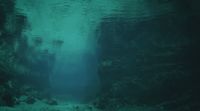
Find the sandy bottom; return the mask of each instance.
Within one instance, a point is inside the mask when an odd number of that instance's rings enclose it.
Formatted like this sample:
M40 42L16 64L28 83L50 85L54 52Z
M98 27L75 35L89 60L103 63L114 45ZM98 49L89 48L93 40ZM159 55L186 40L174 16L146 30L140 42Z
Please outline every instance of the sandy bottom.
M18 105L12 108L10 107L0 107L0 111L104 111L102 110L97 109L90 105L86 104L80 104L68 103L60 105L51 106L46 104L40 103L39 102L31 105L24 104ZM126 107L115 110L110 110L113 111L169 111L167 110L159 109L144 107L131 106L133 107ZM108 111L107 109L106 111Z
M49 105L47 104L43 101L38 100L33 104L29 104L22 102L20 104L13 107L8 107L0 106L0 111L167 111L169 110L165 110L160 107L156 107L138 106L125 106L120 108L116 108L111 110L101 110L94 107L93 105L89 104L82 104L70 101L71 102L67 102L64 100L58 100L57 98L58 105Z
M83 104L71 103L64 103L57 105L48 105L42 102L39 101L35 103L30 105L28 104L22 103L19 105L17 105L13 107L0 107L0 111L101 111L95 108L91 105L87 104Z

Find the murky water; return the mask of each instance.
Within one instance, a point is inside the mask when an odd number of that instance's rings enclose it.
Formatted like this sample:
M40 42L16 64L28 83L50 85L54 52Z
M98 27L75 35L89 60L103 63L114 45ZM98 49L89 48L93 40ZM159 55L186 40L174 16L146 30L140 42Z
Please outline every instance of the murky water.
M84 98L90 95L94 95L100 88L99 83L99 78L97 74L98 60L98 45L97 43L98 37L96 33L99 25L103 22L107 22L112 21L112 18L120 18L135 22L139 20L150 19L155 17L160 14L169 13L173 11L173 3L163 2L153 2L142 0L27 0L17 0L16 7L18 9L18 13L24 14L27 18L29 26L22 34L28 38L28 44L33 47L39 52L47 52L56 56L55 62L53 70L50 75L51 85L54 91L53 92L65 93L67 95L78 98ZM44 43L41 45L36 47L35 41L41 41Z
M195 110L199 109L199 95L200 91L199 84L199 42L200 9L198 0L96 0L0 0L0 110L58 110L62 111L66 110L115 111L131 111L135 110L150 111L176 111Z

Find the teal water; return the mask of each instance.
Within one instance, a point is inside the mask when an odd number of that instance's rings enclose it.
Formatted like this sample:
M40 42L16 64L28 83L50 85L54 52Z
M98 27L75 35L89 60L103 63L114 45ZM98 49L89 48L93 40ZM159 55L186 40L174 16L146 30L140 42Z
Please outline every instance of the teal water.
M200 110L199 64L200 60L199 45L200 4L198 0L115 0L0 0L0 111L38 111L131 111L196 111Z
M101 47L97 42L99 38L97 32L99 29L100 23L107 21L111 18L121 18L128 19L134 22L138 18L144 19L154 17L161 14L168 13L174 8L172 7L162 8L162 4L156 7L151 5L151 3L145 2L141 4L142 1L137 1L127 0L123 1L107 0L74 0L76 1L68 0L69 1L63 0L34 0L30 1L24 0L16 0L16 6L17 12L25 15L30 28L23 30L23 35L27 37L28 45L35 47L36 53L47 53L55 55L55 61L52 71L49 71L50 82L53 92L65 93L65 94L70 96L70 98L84 98L90 95L96 95L94 94L100 90L99 80L100 81L98 74L97 75L98 61L99 47ZM42 44L39 45L35 42L40 40L41 38ZM169 5L168 3L163 5ZM153 9L158 8L159 10Z

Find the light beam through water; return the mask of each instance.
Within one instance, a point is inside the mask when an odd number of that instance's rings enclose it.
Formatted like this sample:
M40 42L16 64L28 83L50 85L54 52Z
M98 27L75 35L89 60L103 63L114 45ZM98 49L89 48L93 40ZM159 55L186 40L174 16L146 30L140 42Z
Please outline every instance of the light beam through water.
M91 96L96 94L99 89L99 79L97 73L97 69L98 61L97 63L98 56L97 45L96 41L97 37L95 37L95 31L99 24L102 18L108 15L112 12L116 6L115 1L99 0L41 0L17 0L16 7L22 13L26 15L30 26L30 28L24 31L24 35L28 37L28 42L30 46L34 45L33 41L35 37L41 37L43 40L43 44L36 50L40 51L47 50L49 51L47 52L56 54L56 59L53 71L50 76L51 84L52 89L54 93L58 93L65 94L68 98L79 101L87 99ZM62 42L62 47L56 47L52 46L51 42L56 40Z
M97 43L97 38L95 34L95 31L102 20L111 16L126 18L133 18L130 20L140 20L148 18L152 18L160 14L166 13L174 10L169 3L165 3L157 5L151 5L157 1L135 0L17 0L16 7L20 13L26 14L29 24L30 28L24 31L24 35L28 37L28 42L30 46L34 45L33 38L40 36L43 40L43 45L36 49L39 51L48 50L49 54L50 53L56 54L56 59L53 71L50 76L52 89L56 92L62 92L72 98L80 99L84 99L90 95L94 95L99 89L99 80L97 72L98 61L97 63L98 56ZM52 45L52 41L56 41L62 44L61 47L56 47ZM169 4L168 8L164 8Z

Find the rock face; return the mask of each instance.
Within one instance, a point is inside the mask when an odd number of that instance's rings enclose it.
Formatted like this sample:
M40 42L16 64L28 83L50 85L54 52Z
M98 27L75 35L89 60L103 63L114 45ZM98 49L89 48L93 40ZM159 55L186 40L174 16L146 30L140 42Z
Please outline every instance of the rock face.
M143 19L136 21L141 18L136 16L136 20L128 20L117 18L113 18L109 21L102 22L100 29L100 38L99 42L101 47L101 62L99 66L99 74L101 78L102 88L102 96L99 100L99 104L95 103L98 107L105 108L114 108L117 104L123 106L124 104L128 105L132 104L147 105L156 105L166 103L165 108L173 109L174 110L183 108L182 104L186 105L190 108L194 108L197 100L200 87L197 86L199 77L198 63L200 62L198 49L200 49L199 43L200 39L199 38L200 32L198 31L199 25L198 27L200 15L195 12L199 12L199 8L194 8L193 3L189 3L185 0L184 2L177 0L175 5L176 11ZM163 1L164 3L169 1Z
M31 35L31 39L27 35L22 35L25 29L32 31L30 24L28 22L26 15L18 12L15 6L15 0L0 0L0 106L6 106L13 107L20 104L38 105L38 101L46 105L42 110L49 110L50 105L59 106L59 101L53 99L49 93L51 87L55 93L63 90L64 94L69 93L79 99L84 96L84 98L93 98L101 85L101 88L98 97L94 99L93 103L96 108L108 111L128 110L126 108L134 105L143 106L152 106L159 109L150 109L153 111L157 110L184 111L192 110L196 111L200 110L199 106L200 94L199 70L200 56L199 50L200 34L200 15L199 0L116 0L109 0L108 5L106 0L86 0L75 1L76 5L70 6L67 2L63 4L57 4L56 3L65 0L55 1L46 0L45 2L52 4L51 2L57 5L51 8L52 13L45 13L46 8L41 6L39 12L43 11L41 23L40 18L36 24L32 24L36 32L38 31L45 35ZM49 86L49 74L52 73L56 59L56 55L60 50L64 46L71 51L82 49L82 46L87 46L89 42L86 42L77 47L77 40L84 36L86 40L95 35L89 33L95 31L98 25L97 33L100 52L99 61L95 51L92 53L81 53L79 60L69 51L67 56L63 55L60 59L58 63L57 69L52 77L52 83L54 88ZM66 23L71 24L70 20L72 20L73 28L68 25L65 27L70 29L69 33L70 39L59 39L54 35L55 31L63 29L62 25ZM19 1L24 1L23 5L27 6L27 13L30 14L29 8L36 10L34 14L39 15L37 6L33 0L16 0ZM56 24L57 19L52 18L52 30L43 31L49 22L45 19L55 14L62 21L60 25ZM63 110L74 110L78 111L83 109L91 111L96 109L90 106L81 106L73 105L69 107L65 106ZM69 9L73 11L78 8L81 13L75 14L65 21L62 17L70 17L62 10ZM94 50L96 50L96 40L91 39L91 48L93 52L93 42L95 41ZM62 31L57 35L62 34L63 38L66 38L66 31ZM48 34L53 40L44 41ZM43 22L45 27L41 27L42 31L38 29L38 23L40 26ZM45 49L45 43L54 48ZM84 14L83 18L79 21L79 14ZM146 107L138 107L129 110L142 109ZM95 16L92 14L96 11L100 12ZM69 58L76 60L70 63ZM39 19L36 15L32 20ZM65 16L60 16L59 10ZM37 0L38 4L41 4L41 0ZM100 4L95 4L97 1L101 1ZM71 3L75 2L72 0L67 0ZM98 71L98 75L92 75ZM99 11L95 6L100 7ZM71 36L78 36L75 39ZM31 47L28 42L31 40ZM88 8L88 2L91 7ZM107 6L103 7L101 3ZM85 33L76 33L79 31ZM79 24L78 31L76 29Z

